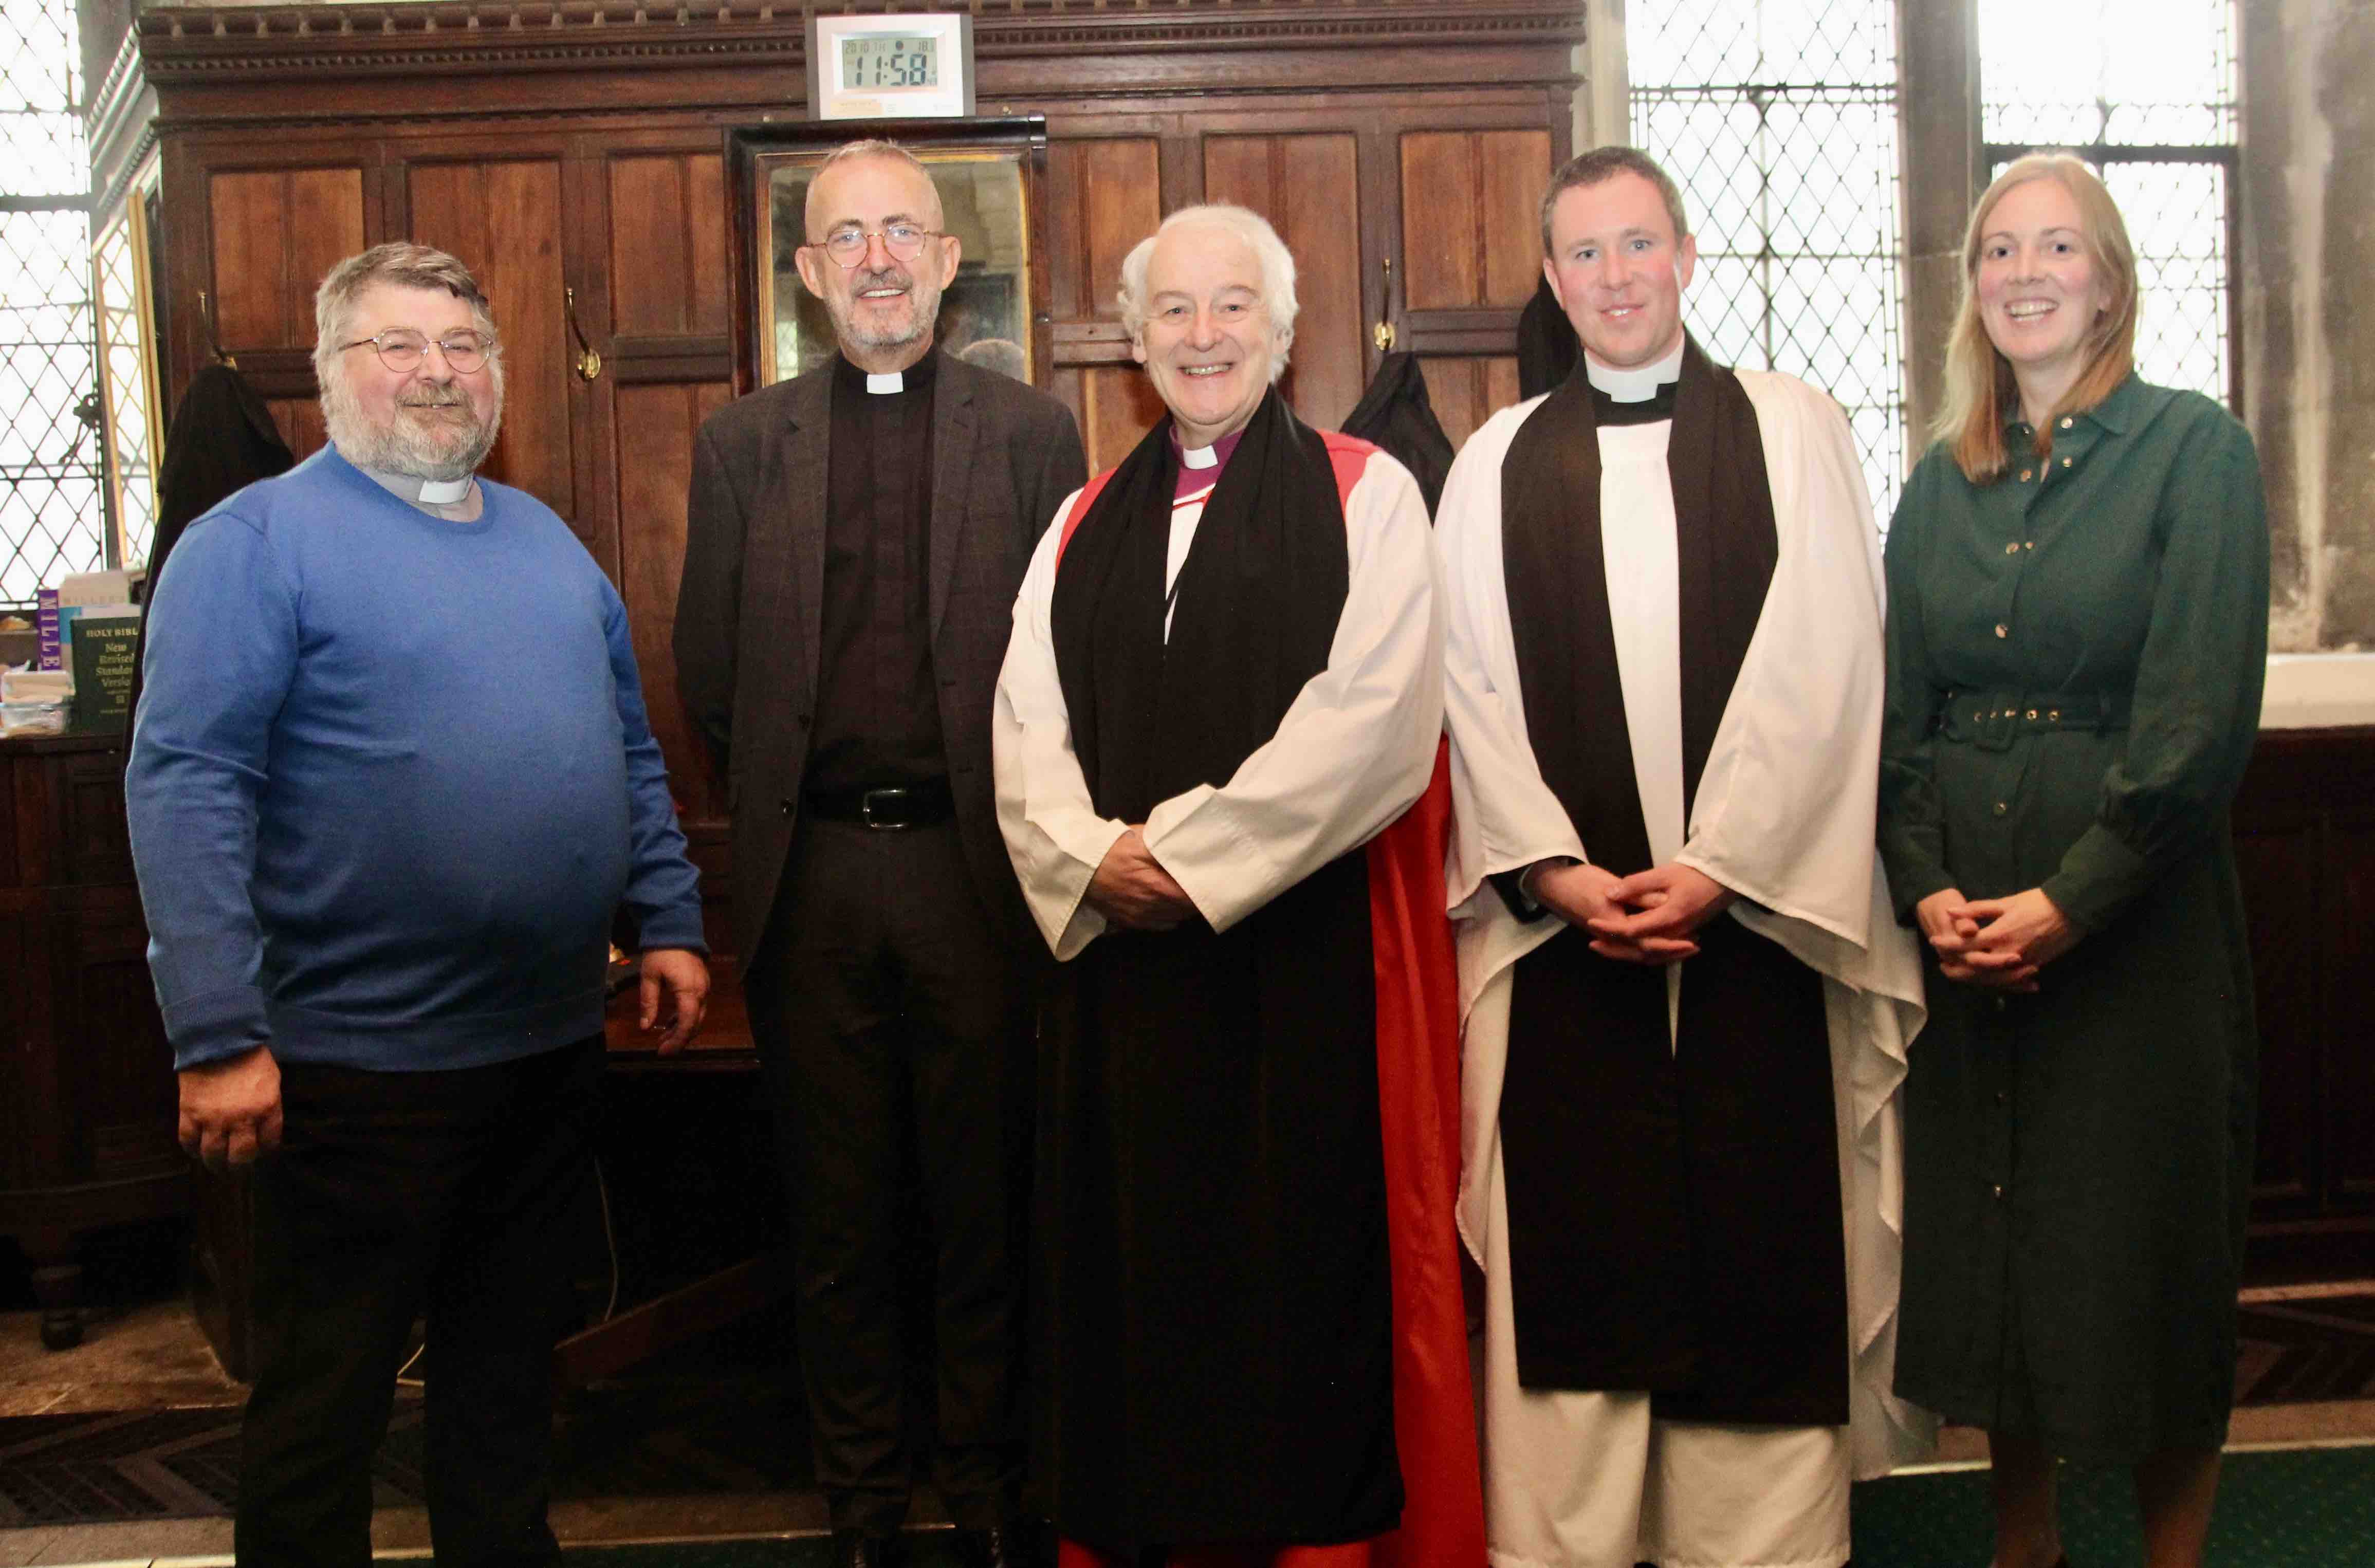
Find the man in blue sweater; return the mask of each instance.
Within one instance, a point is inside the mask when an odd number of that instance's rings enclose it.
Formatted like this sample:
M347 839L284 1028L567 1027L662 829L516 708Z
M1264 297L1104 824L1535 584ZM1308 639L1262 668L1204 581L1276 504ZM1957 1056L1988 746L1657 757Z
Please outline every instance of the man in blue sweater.
M622 601L561 519L528 494L474 477L501 421L502 353L481 291L463 263L427 247L389 243L334 267L318 293L315 364L331 444L287 474L241 490L192 525L156 587L126 794L160 1005L177 1058L183 1144L215 1168L254 1163L260 1373L245 1415L235 1543L242 1562L359 1566L370 1561L370 1459L390 1417L394 1381L414 1316L428 1318L427 1482L434 1550L447 1566L559 1561L545 1515L550 1418L549 1350L563 1323L564 1220L585 1188L599 1083L608 936L622 902L641 931L643 1026L677 1050L700 1023L707 984L699 894L644 708Z

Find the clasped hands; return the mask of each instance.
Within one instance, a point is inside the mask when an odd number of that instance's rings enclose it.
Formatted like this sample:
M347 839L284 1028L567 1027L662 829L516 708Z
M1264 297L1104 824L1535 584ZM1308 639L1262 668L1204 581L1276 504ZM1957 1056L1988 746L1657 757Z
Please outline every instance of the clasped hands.
M1096 868L1082 898L1112 925L1137 931L1171 931L1199 913L1185 890L1153 857L1143 841L1143 824L1131 826L1113 843Z
M1941 973L1950 980L1996 990L2033 992L2038 988L2037 976L2042 966L2067 952L2084 935L2041 889L2032 889L2000 899L1969 900L1952 888L1927 896L1917 903L1917 917L1923 934L1940 961Z
M1699 949L1691 936L1731 906L1738 895L1696 868L1672 862L1624 878L1588 863L1544 863L1529 874L1526 886L1531 897L1570 925L1589 932L1592 951L1606 959L1655 966L1669 965L1696 955Z

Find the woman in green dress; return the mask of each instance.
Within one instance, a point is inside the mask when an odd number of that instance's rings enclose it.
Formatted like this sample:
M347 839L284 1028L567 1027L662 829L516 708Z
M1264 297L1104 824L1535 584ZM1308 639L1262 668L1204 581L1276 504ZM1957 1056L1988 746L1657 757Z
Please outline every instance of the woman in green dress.
M2233 1393L2236 1302L2256 1107L2251 979L2226 814L2255 738L2265 654L2268 549L2260 473L2248 432L2210 398L2144 383L2132 368L2138 296L2133 252L2118 210L2096 176L2069 155L2030 155L1989 187L1970 221L1940 438L1910 478L1887 540L1889 668L1879 836L1897 911L1927 938L1931 1019L1911 1054L1906 1113L1906 1235L1896 1392L1991 1435L1998 1568L2048 1568L2061 1561L2053 1468L2062 1457L2133 1466L2152 1568L2199 1563Z

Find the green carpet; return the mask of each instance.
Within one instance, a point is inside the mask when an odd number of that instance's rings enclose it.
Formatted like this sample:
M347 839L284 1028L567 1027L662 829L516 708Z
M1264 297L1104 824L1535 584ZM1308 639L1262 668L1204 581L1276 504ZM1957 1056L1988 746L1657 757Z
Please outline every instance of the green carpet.
M2214 1568L2375 1568L2375 1445L2351 1448L2230 1454L2225 1461L2207 1557ZM1853 1500L1855 1568L1980 1568L1986 1562L1991 1531L1984 1470L1890 1478L1856 1486ZM2127 1471L2066 1467L2061 1487L2064 1543L2072 1568L2132 1568L2142 1561L2141 1535Z
M2375 1445L2351 1448L2228 1455L2208 1554L2213 1568L2375 1568ZM1986 1562L1989 1535L1986 1474L1982 1470L1893 1478L1857 1486L1854 1496L1854 1568L1979 1568ZM2139 1532L2126 1472L2072 1468L2064 1472L2062 1492L2065 1543L2073 1568L2133 1568L2143 1557ZM828 1544L821 1539L573 1549L567 1554L573 1568L824 1568ZM913 1568L951 1568L947 1532L917 1532L907 1558Z

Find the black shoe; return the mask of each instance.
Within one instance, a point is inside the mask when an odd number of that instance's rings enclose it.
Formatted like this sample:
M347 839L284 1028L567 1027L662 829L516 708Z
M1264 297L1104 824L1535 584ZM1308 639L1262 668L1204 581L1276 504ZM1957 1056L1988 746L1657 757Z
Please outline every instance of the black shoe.
M832 1568L895 1568L905 1560L899 1536L877 1534L856 1529L834 1529L832 1539Z
M957 1528L952 1534L957 1561L966 1568L1041 1568L1046 1560L1038 1549L1038 1531L1026 1522L1008 1521L985 1528Z

